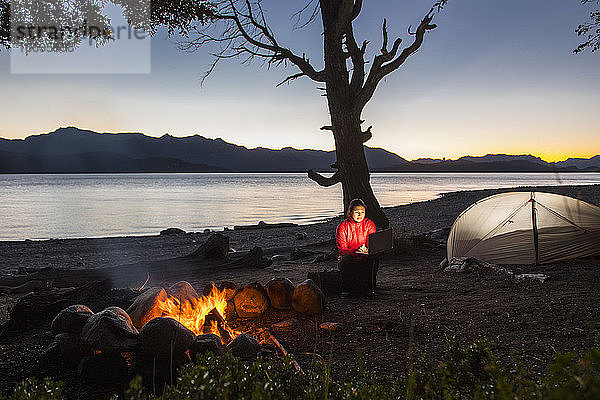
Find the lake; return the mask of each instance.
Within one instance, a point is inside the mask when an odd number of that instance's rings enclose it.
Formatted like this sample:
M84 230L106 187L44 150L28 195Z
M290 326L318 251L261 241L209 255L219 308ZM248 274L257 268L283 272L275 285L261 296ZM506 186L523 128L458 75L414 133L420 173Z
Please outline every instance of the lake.
M233 173L229 174L199 173L195 174L104 174L0 175L0 240L11 240L142 235L155 235L165 228L178 227L187 231L200 231L247 224L285 222L305 224L321 221L339 214L342 207L341 185L328 188L320 187L301 173L275 173L271 174ZM373 189L382 206L393 206L437 198L443 192L531 185L579 185L600 183L600 174L596 173L407 173L374 173L371 178Z

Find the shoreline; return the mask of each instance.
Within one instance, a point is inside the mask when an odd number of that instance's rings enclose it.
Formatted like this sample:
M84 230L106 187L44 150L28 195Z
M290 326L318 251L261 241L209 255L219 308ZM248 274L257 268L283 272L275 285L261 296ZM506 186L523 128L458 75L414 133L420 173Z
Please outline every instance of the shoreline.
M33 269L48 267L81 269L109 267L153 260L165 259L187 255L192 252L212 234L219 233L227 235L230 240L230 247L236 251L247 251L258 245L264 250L288 247L292 248L332 240L337 226L342 218L338 216L319 223L286 227L263 229L223 230L201 233L197 232L178 235L119 236L113 237L7 241L0 241L0 253L4 255L0 261L0 273L14 272L20 268ZM547 186L470 190L443 193L439 198L397 206L384 208L392 226L399 232L408 235L419 235L450 228L457 216L467 207L478 200L497 193L512 191L528 191L532 190L552 192L578 198L589 203L600 206L600 184L590 185ZM306 240L295 239L298 233L306 233Z

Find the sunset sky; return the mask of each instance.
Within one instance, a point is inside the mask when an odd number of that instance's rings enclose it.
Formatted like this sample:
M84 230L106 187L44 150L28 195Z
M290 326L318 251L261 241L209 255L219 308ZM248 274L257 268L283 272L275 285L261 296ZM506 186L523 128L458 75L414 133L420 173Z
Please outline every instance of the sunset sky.
M365 126L373 125L373 137L366 145L391 150L408 160L423 157L448 158L491 153L532 154L549 161L600 154L600 52L574 55L572 51L581 41L574 32L578 24L587 21L592 7L581 5L580 0L450 0L448 5L434 21L439 27L427 34L422 48L397 71L382 82L363 115ZM331 133L320 131L320 127L329 123L326 100L316 88L317 84L305 78L277 88L276 84L296 71L293 67L268 69L259 62L244 66L237 61L223 62L201 86L200 80L212 60L207 49L188 54L177 49L176 40L161 32L152 39L150 73L128 74L11 74L10 55L5 49L0 52L0 105L4 117L0 126L0 138L19 138L52 131L62 126L75 126L100 132L140 132L153 136L185 136L196 134L224 140L249 147L334 149ZM416 26L434 0L379 1L366 1L355 29L357 40L370 40L370 59L381 46L381 22L387 17L390 37L403 36L405 45L412 40L405 32L410 24ZM291 14L306 3L269 0L263 4L273 29L296 54L305 53L318 69L322 66L321 31L320 20L301 30L292 30Z

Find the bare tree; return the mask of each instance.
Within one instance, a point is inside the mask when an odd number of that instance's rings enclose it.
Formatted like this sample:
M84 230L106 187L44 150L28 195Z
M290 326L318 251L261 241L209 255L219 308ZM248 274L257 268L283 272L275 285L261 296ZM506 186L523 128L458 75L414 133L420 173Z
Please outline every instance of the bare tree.
M369 172L364 152L364 145L372 136L371 126L363 130L361 115L382 79L398 69L422 45L426 32L437 27L432 22L434 15L442 9L447 0L437 1L413 31L410 26L408 30L413 42L401 49L402 42L400 38L390 42L385 18L382 27L382 43L379 51L370 62L366 58L366 49L369 42L365 40L360 45L355 36L353 26L363 7L363 0L311 0L301 12L309 12L309 22L320 14L322 20L324 69L316 69L305 54L301 55L282 45L268 23L259 0L228 0L215 3L213 18L223 23L223 29L215 34L214 26L195 28L190 32L190 40L185 43L184 50L192 51L209 44L219 44L220 48L208 73L212 71L220 60L239 57L249 60L259 58L270 64L291 64L299 71L287 77L280 85L304 76L323 85L320 89L324 91L327 99L331 121L320 129L333 132L336 151L336 162L331 167L338 171L328 178L310 169L307 175L321 186L331 186L341 182L343 192L344 210L353 198L360 198L365 201L369 216L379 227L387 227L389 223L371 188Z
M585 42L582 43L573 51L578 54L588 48L593 52L600 49L600 10L596 9L590 13L590 21L579 25L576 30L577 35L585 37ZM593 3L600 4L600 0L581 0L582 4Z

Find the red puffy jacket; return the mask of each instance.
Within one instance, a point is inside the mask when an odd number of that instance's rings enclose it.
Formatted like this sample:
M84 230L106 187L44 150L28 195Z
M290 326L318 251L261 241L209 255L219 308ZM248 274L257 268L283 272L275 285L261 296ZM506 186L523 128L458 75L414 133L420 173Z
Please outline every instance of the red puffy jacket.
M375 225L369 218L365 218L359 223L355 222L350 216L348 218L338 225L336 233L336 241L339 255L338 259L346 255L353 255L360 246L364 244L368 247L368 235L377 231Z

